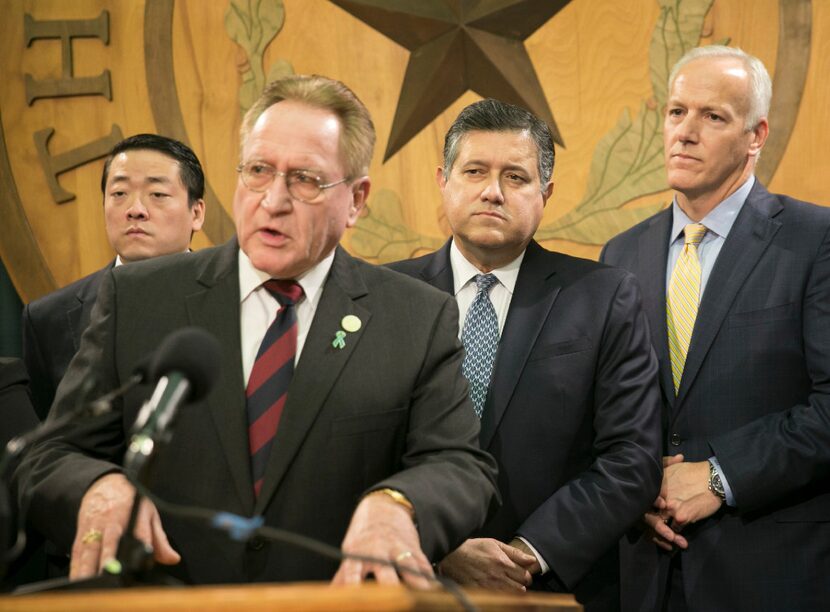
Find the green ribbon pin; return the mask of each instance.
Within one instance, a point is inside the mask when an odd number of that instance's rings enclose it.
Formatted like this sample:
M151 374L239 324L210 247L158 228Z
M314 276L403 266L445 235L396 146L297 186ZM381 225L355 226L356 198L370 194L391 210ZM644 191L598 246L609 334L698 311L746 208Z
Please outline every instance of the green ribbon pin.
M346 331L340 330L335 333L335 338L332 343L333 348L341 349L345 348L345 341Z

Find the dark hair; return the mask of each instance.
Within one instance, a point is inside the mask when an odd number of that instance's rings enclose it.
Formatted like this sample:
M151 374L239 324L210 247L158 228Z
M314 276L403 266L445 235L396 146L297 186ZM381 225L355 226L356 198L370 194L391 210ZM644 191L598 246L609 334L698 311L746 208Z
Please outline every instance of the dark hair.
M193 206L197 200L202 199L204 195L204 174L200 163L194 152L186 145L174 139L154 134L137 134L121 141L113 147L105 161L101 181L101 187L102 193L106 193L106 185L112 160L120 153L131 150L150 150L159 152L175 160L179 164L180 177L187 190L189 206Z
M544 190L552 175L555 154L552 134L546 123L524 108L494 99L485 99L469 105L462 110L447 132L443 151L444 175L448 175L457 157L460 141L467 132L474 131L528 131L537 147L538 167L542 190Z

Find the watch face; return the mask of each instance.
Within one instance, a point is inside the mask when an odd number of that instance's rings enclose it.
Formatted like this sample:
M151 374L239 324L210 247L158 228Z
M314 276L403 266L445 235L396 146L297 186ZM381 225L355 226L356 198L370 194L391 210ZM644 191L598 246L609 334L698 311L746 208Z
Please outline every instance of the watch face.
M714 464L710 462L709 490L722 500L725 500L725 493L720 475L716 470Z
M103 158L116 141L136 133L153 132L187 142L202 161L206 177L206 218L192 245L195 251L233 236L232 202L236 186L240 119L267 81L294 73L325 75L345 82L368 106L378 133L370 171L372 186L367 208L342 241L350 253L377 264L431 252L443 244L451 231L435 181L446 131L463 107L486 96L522 105L549 122L557 138L553 205L546 206L535 238L545 247L593 259L609 238L666 206L672 199L662 162L662 129L668 71L681 52L702 42L730 40L768 64L788 66L776 76L772 110L776 122L757 171L767 184L777 169L775 189L807 200L823 202L830 156L814 156L830 126L823 101L820 70L807 81L813 13L807 0L779 1L727 2L728 10L709 0L676 1L669 20L663 3L652 0L589 0L458 2L350 2L315 0L271 0L264 2L181 0L88 1L2 0L3 30L0 44L0 254L23 301L29 301L102 267L114 257L106 236L100 186Z

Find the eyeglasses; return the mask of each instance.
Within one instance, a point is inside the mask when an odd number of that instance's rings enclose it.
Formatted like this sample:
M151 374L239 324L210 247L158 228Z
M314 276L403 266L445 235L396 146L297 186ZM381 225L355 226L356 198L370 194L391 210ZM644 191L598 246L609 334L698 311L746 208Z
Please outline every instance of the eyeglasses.
M250 190L261 193L266 191L270 188L277 176L283 177L288 191L293 198L303 202L310 203L317 199L323 191L348 181L348 177L324 185L321 178L306 170L291 170L287 172L282 172L270 165L260 161L250 161L239 165L236 169L240 174L243 182Z

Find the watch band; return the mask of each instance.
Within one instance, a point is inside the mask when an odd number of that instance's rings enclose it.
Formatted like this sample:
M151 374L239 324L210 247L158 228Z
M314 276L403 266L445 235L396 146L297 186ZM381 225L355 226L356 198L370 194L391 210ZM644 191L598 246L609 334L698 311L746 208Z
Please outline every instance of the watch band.
M374 490L366 495L371 495L382 494L387 496L395 502L405 508L413 519L415 518L415 512L413 504L410 501L403 493L395 489L387 488Z
M725 490L724 488L721 477L713 462L709 460L709 474L708 489L725 504L726 498Z

